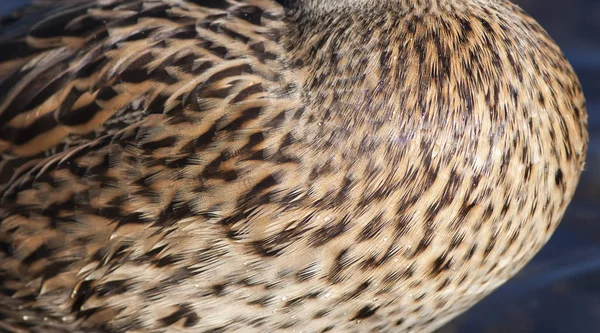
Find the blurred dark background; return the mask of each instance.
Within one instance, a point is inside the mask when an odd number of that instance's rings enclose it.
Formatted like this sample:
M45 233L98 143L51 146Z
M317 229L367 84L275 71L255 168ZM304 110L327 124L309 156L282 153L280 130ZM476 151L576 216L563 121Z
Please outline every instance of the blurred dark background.
M582 178L575 198L569 208L562 223L548 244L522 272L473 308L435 333L591 333L600 332L600 172L600 73L600 0L514 0L518 4L539 21L561 47L578 74L584 88L589 114L590 145L588 154L587 169ZM29 2L29 0L0 0L0 14L4 14Z
M31 2L31 0L0 0L0 15L4 15L11 12L13 10L17 9L22 6L26 4Z

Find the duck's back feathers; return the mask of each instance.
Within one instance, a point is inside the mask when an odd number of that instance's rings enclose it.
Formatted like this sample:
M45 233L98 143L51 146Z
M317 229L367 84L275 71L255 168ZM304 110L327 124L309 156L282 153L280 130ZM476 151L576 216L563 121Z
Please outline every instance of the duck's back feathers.
M197 99L197 107L214 104L225 97L235 100L228 82L225 87L218 86L227 78L235 83L237 76L246 76L246 80L257 82L253 92L261 91L260 78L251 78L255 71L266 70L268 75L272 75L264 65L265 59L275 57L269 29L264 24L274 20L274 15L257 6L217 1L209 2L200 7L192 2L182 2L175 5L167 1L78 1L61 7L32 27L27 35L1 42L3 50L0 61L0 149L4 154L3 168L15 158L20 158L18 162L11 162L14 167L33 157L49 156L112 134L144 119L151 114L166 115L162 118L185 117L179 110L186 100ZM197 88L192 83L201 83L212 76L212 86ZM235 102L243 100L248 94L248 88ZM243 53L248 46L254 50L253 54ZM0 172L5 177L13 172L4 172ZM206 96L195 96L201 92ZM213 97L210 90L216 90Z
M214 262L228 252L220 239L207 239L191 245L177 240L178 251L165 237L176 239L188 233L212 233L207 229L174 231L172 224L195 215L195 221L211 219L230 207L219 207L226 194L233 196L252 187L270 174L270 169L251 170L241 184L224 192L219 183L236 179L235 171L223 163L244 147L247 154L261 154L262 132L282 122L283 118L267 126L265 117L274 118L292 104L271 105L265 93L285 95L284 79L270 65L281 53L276 43L283 8L269 1L88 1L65 4L33 26L26 35L6 37L0 44L0 189L2 204L0 211L0 278L3 287L0 298L0 330L27 326L27 321L36 322L34 332L76 331L76 325L105 327L99 321L114 319L111 329L138 327L164 327L180 321L186 327L195 325L199 318L192 310L179 313L176 307L187 307L179 301L160 304L161 310L146 306L144 300L132 308L110 295L145 292L145 297L154 298L197 270L218 278ZM131 282L126 276L135 271L143 279ZM167 266L187 257L179 269ZM114 299L114 305L96 303L108 297ZM129 270L124 276L117 271L122 269ZM207 262L194 262L198 256Z

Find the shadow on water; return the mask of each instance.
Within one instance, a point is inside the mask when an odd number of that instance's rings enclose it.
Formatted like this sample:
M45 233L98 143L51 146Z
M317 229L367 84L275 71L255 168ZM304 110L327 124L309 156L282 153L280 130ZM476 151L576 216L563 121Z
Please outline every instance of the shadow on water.
M522 7L538 20L562 48L580 77L587 100L590 130L590 143L586 171L583 175L576 195L556 233L545 247L523 271L469 311L435 333L505 333L566 333L597 332L600 325L600 222L600 166L600 11L600 0L516 0ZM0 13L7 13L21 6L30 0L0 0Z

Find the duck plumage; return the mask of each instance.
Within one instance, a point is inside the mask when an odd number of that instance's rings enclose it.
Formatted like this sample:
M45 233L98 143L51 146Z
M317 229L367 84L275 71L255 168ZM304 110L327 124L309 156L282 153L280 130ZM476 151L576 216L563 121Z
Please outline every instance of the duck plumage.
M85 0L41 5L25 13L41 13L33 27L5 21L0 41L0 330L19 332L430 332L475 303L517 272L551 236L572 197L584 163L587 141L585 101L577 77L558 47L534 20L508 1L471 0L297 1L243 0Z

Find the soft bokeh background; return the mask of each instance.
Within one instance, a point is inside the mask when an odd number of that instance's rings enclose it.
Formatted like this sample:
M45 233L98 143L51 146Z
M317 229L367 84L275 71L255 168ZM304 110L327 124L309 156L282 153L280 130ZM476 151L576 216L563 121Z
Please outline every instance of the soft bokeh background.
M17 9L24 4L26 4L30 2L30 0L0 0L0 15L3 15L15 9Z
M435 333L591 333L600 332L600 171L600 93L600 0L514 0L540 22L561 47L580 77L588 103L590 142L586 172L583 176L577 193L562 223L549 243L521 273L472 309ZM30 0L0 0L0 13L6 13L23 5Z

